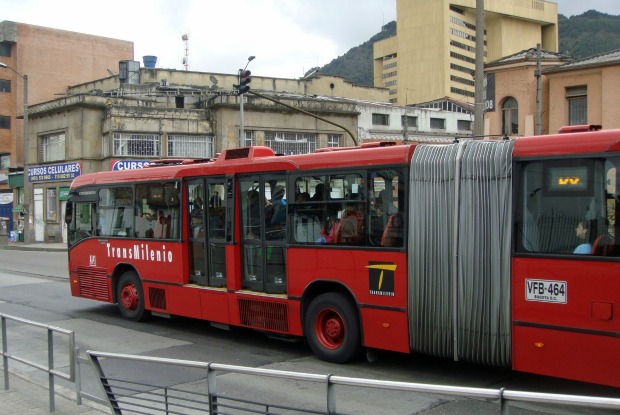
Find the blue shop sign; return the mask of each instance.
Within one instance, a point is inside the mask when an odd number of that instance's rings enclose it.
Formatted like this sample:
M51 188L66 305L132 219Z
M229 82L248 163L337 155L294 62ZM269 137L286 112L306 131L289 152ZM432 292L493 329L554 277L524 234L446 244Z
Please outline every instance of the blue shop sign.
M113 171L127 170L140 169L147 166L150 161L148 160L119 160L113 161L111 163L110 169Z
M77 161L72 163L69 163L50 165L31 167L28 168L28 181L31 182L54 181L65 181L72 180L81 174L81 165Z

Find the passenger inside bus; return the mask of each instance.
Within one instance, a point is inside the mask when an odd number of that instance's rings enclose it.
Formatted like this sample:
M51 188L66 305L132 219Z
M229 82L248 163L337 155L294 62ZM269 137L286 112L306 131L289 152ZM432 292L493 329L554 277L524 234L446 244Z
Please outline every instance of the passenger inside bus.
M316 185L314 193L310 199L312 201L323 201L324 199L323 193L324 189L324 187L323 183L320 183Z
M592 245L589 240L590 236L590 226L588 220L580 220L575 230L577 237L583 242L576 247L573 253L578 254L590 254L592 251Z
M249 190L247 196L248 202L246 216L248 219L248 225L246 231L246 238L251 239L260 238L260 211L259 196L259 192L255 190Z

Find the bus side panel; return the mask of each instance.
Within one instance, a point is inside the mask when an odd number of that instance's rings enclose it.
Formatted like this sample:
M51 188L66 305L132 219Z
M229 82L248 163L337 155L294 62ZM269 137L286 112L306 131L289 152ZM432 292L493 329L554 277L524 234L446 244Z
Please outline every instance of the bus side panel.
M513 263L512 298L513 310L513 369L522 371L620 387L620 313L620 263L572 259L568 260L529 258L514 258Z
M409 333L407 321L407 273L406 258L404 253L389 251L349 249L345 250L326 247L316 248L290 248L287 252L287 262L290 296L301 298L312 283L312 288L322 291L331 289L329 284L336 283L348 290L352 295L361 315L363 344L368 347L404 352L409 352Z
M515 340L519 342L519 347L515 347L513 364L515 370L575 380L620 387L618 356L620 346L618 338L608 337L602 337L576 342L573 335L568 332L529 327L515 326L514 331ZM543 343L542 347L537 345Z

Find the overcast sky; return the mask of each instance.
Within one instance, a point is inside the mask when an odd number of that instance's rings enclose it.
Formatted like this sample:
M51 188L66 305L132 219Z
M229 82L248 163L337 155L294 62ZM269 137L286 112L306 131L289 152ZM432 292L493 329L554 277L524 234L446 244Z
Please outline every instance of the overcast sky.
M234 73L246 64L248 56L255 55L256 59L247 67L257 76L299 78L312 67L322 66L378 33L382 25L396 19L396 0L0 0L0 19L126 40L134 42L135 59L141 61L144 55L158 55L157 67L182 69L186 46L181 36L188 34L189 69L204 72ZM620 0L557 0L559 13L569 17L592 9L612 15L620 15Z

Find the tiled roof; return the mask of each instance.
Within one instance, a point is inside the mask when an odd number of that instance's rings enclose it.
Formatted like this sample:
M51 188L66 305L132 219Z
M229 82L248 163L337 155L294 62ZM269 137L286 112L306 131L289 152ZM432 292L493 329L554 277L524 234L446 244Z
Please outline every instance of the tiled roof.
M523 50L511 55L506 56L494 61L487 63L486 67L487 66L492 66L515 62L520 61L531 60L535 61L537 58L537 48L529 48L531 49ZM572 59L567 55L566 55L541 49L541 58L544 60L555 60L566 61Z
M543 73L552 73L572 70L590 67L614 65L615 64L620 64L620 49L581 59L555 67L544 70Z

